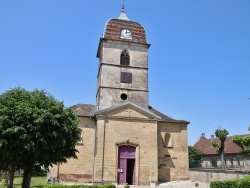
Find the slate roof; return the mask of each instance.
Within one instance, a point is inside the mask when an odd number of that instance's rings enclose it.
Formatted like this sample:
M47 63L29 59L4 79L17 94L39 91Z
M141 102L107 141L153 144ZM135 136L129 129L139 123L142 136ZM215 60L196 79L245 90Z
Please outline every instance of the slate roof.
M86 104L77 104L71 107L71 108L75 113L77 116L86 117L94 117L95 115L96 110L97 112L97 107L96 105Z
M193 147L198 150L202 151L204 155L213 155L218 154L217 151L217 149L213 147L211 147L210 142L211 144L211 139L208 139L201 136L197 142L195 143ZM242 149L236 144L232 141L232 136L228 136L225 142L225 154L230 154L241 153L242 151ZM220 144L220 140L217 138L212 139L217 143ZM248 135L239 135L242 136L250 136Z
M97 107L96 105L86 104L77 104L71 107L74 112L75 112L77 116L84 117L94 117L96 112L97 112ZM160 121L165 122L171 122L184 123L188 124L190 122L183 120L176 120L158 111L150 106L149 107L149 111L154 114L160 117L161 118Z
M107 112L111 110L114 110L118 108L123 107L127 105L130 105L150 115L154 117L154 118L161 119L161 117L152 112L148 109L145 109L129 101L128 101L121 103L106 109L101 110L96 112L96 116L97 114L101 114Z
M149 105L149 110L153 113L162 118L161 119L160 121L167 122L174 122L185 123L189 124L189 122L184 120L177 120L170 117L162 113L150 106Z

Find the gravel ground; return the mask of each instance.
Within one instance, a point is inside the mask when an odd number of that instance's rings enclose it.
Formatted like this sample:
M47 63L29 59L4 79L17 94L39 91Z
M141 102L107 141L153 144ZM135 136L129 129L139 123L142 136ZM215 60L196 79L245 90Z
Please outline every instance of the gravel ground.
M197 188L195 187L200 188L209 188L209 183L196 182L188 181L171 181L173 182L162 183L157 186L160 188Z

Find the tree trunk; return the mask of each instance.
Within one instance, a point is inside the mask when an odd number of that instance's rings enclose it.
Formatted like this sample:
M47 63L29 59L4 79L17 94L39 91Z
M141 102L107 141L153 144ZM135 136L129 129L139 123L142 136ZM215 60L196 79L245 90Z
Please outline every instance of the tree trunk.
M221 156L221 169L224 170L225 170L225 162L224 158L225 150L224 152L225 148L225 140L221 140L220 152Z
M23 177L22 188L30 188L30 187L32 172L34 164L32 164L30 165L25 167L24 170Z
M9 177L9 171L6 171L5 174L5 184L8 185L9 183L9 179L10 175Z
M13 186L14 178L15 170L12 166L11 169L9 173L9 184L8 188L12 188Z
M8 188L12 188L13 186L14 176L15 172L15 168L11 165L10 164L8 171L6 173L5 185L6 183Z
M224 149L221 154L221 169L224 170L225 170L225 166L224 153Z

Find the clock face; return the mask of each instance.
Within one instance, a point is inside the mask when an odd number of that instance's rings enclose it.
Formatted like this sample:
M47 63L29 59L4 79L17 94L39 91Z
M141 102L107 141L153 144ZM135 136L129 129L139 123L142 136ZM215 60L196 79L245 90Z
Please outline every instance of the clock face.
M125 38L130 39L132 38L131 32L127 29L123 29L121 32L121 38Z

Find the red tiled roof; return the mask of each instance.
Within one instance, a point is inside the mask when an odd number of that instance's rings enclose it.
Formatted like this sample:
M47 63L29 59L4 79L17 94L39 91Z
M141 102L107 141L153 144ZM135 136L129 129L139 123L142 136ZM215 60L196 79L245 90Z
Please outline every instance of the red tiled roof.
M121 31L124 29L126 29L130 30L132 35L132 39L122 39L122 40L126 40L134 42L143 43L147 44L146 39L145 29L138 23L136 22L118 19L111 19L107 22L104 37L104 38L108 39L121 40Z
M195 143L193 147L198 150L202 151L204 155L211 155L218 154L217 151L217 149L213 147L211 147L210 142L211 144L211 139L207 139L207 138L200 137L198 141ZM228 136L225 142L225 154L237 153L241 153L242 151L242 149L236 144L232 141L232 136ZM214 142L220 144L220 140L218 138L214 138ZM242 136L250 136L248 135L239 135Z

